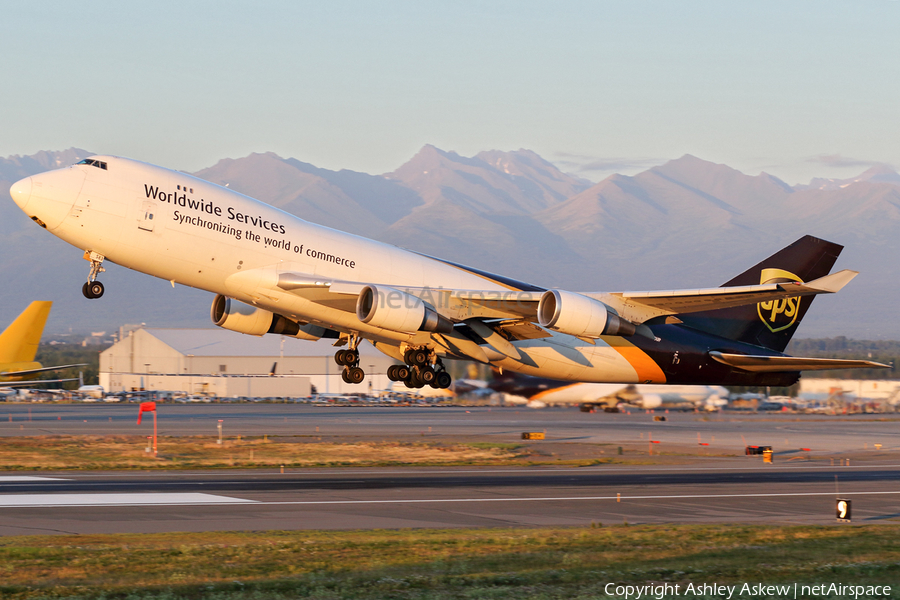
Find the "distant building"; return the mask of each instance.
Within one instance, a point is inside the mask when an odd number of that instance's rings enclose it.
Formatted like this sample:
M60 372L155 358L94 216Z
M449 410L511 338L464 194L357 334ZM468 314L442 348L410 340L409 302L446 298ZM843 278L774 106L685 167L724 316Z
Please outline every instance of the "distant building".
M362 393L387 389L390 383L386 375L387 367L397 362L365 343L360 345L360 366L367 372L363 384L354 385L343 382L340 368L333 360L335 350L330 340L313 342L273 335L256 337L220 329L173 329L140 327L126 332L118 342L100 354L99 384L110 393L140 389L214 395L220 397L302 397L311 395L311 385L320 393Z
M800 395L844 396L844 397L886 402L893 404L900 402L900 380L879 380L845 379L809 378L805 377L800 379Z

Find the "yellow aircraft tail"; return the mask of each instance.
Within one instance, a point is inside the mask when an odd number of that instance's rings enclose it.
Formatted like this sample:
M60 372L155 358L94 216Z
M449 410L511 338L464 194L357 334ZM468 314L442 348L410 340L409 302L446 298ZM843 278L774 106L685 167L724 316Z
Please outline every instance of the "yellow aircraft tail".
M33 363L43 330L52 306L52 301L33 301L0 335L0 364L11 363Z

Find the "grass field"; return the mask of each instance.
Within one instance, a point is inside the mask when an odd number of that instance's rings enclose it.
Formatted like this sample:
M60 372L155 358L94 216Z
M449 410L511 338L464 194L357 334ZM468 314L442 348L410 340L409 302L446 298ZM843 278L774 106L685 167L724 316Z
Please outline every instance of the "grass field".
M853 585L900 585L900 525L820 527L724 526L599 526L590 528L542 529L413 530L392 531L204 533L14 537L0 538L0 597L13 599L62 598L213 598L220 599L269 598L360 599L377 598L420 599L482 598L501 599L599 598L607 584L677 583L683 588L689 583L745 584L841 583Z
M229 438L220 445L210 436L159 437L158 456L146 452L148 438L140 436L79 436L0 437L0 471L33 470L107 470L130 469L260 468L332 466L451 465L586 465L606 463L639 464L665 462L666 458L630 451L624 456L614 455L614 448L595 444L585 445L547 442L497 443L446 440L383 441L346 439L324 436L297 436Z
M321 441L320 437L298 436L275 438L262 437L224 440L221 446L212 437L160 437L158 441L159 456L146 452L148 441L144 436L35 436L30 437L0 438L0 470L73 469L189 468L254 467L365 466L403 464L495 464L517 458L523 454L517 445L508 445L377 442L366 441L340 442Z

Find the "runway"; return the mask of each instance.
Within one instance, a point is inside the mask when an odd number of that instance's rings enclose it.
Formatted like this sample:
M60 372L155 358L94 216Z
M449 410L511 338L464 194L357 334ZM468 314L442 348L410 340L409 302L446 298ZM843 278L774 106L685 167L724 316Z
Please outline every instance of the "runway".
M160 404L157 411L160 436L216 436L220 419L226 436L301 435L352 436L369 439L407 439L413 436L467 438L490 442L518 442L523 431L546 431L548 440L573 443L618 445L645 444L649 436L663 444L696 448L699 440L709 444L709 450L741 454L746 444L771 445L778 450L809 448L816 452L835 453L858 452L880 443L883 450L900 450L900 415L819 416L772 413L666 413L667 422L653 421L653 415L641 413L580 413L577 408L533 409L509 407L335 407L300 404ZM136 404L0 404L0 436L45 435L145 435L153 429L147 420L138 426Z
M517 526L587 526L594 523L711 523L834 524L836 474L840 497L852 499L854 522L873 523L900 521L900 464L875 464L850 467L772 466L735 460L731 466L694 467L484 468L339 469L297 471L285 473L266 471L135 473L57 473L23 479L17 475L0 476L0 535L71 533L144 533L178 531L494 527Z
M349 442L360 439L391 440L521 442L522 431L546 431L546 448L580 447L585 456L615 455L616 446L626 447L626 455L647 451L649 438L661 442L653 449L669 453L679 464L635 465L610 464L575 468L541 467L368 468L238 471L0 472L0 535L234 530L420 528L589 525L594 523L834 523L835 495L852 499L854 522L877 523L900 520L900 420L894 415L821 416L725 413L721 414L669 413L661 423L648 414L581 413L575 408L543 410L488 407L341 407L292 404L160 405L158 415L160 436L216 436L220 419L225 437L290 435ZM137 405L0 404L0 436L71 435L147 435L153 425L136 425ZM777 453L775 465L742 455L745 444L772 445ZM831 466L840 464L852 456L852 466Z

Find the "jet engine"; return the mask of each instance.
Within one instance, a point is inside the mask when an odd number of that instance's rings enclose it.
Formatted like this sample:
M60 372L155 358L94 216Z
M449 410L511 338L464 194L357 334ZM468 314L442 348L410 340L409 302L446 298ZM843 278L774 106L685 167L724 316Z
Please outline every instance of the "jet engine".
M303 325L272 312L240 302L222 295L218 295L214 298L211 308L211 319L219 327L246 334L260 336L271 333L308 340L317 340L325 336L328 331L324 328L310 324Z
M357 317L364 323L392 331L411 333L421 331L449 333L453 330L453 323L439 314L430 304L415 296L390 287L382 286L378 287L369 285L363 288L358 297L356 308Z
M538 308L538 321L541 326L570 335L591 338L596 338L602 335L611 335L632 336L636 330L635 325L619 316L603 303L580 294L562 290L547 290L541 297Z

